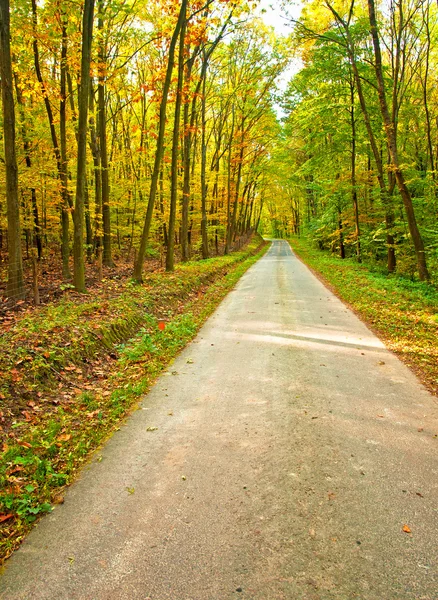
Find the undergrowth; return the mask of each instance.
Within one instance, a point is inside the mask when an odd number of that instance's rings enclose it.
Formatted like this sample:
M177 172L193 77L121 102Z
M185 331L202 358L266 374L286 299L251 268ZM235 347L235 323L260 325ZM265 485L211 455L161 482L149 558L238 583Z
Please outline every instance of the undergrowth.
M91 454L111 434L149 388L157 376L194 336L199 328L241 276L269 247L258 236L243 250L228 256L179 265L172 274L159 272L149 275L142 286L131 283L114 299L100 297L78 304L68 298L23 318L5 331L0 343L0 374L1 378L0 407L0 431L2 447L0 458L0 556L4 560L16 548L39 515L51 511L54 504L63 502L63 487L73 480L79 468L89 459ZM158 327L159 319L167 322L164 331Z
M414 370L429 390L438 396L438 287L430 283L421 282L394 275L388 275L371 267L358 263L353 259L342 259L327 252L314 248L310 241L300 238L294 238L290 240L292 247L299 257L327 282L341 299L345 301L368 323L385 342L388 347L402 358L404 362Z

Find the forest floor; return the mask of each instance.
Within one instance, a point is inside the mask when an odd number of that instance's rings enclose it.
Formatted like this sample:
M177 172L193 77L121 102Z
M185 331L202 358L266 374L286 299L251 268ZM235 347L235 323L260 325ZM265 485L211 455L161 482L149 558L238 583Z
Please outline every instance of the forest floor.
M87 295L79 294L67 288L59 300L49 289L60 289L53 277L44 297L46 305L35 308L25 301L13 311L3 309L0 344L0 561L8 557L40 515L51 510L53 504L63 503L63 488L75 478L78 469L89 459L91 454L117 427L176 354L195 335L197 330L243 273L266 249L267 245L258 235L243 249L230 255L178 265L172 274L165 273L157 261L150 261L143 286L130 282L128 270L109 270L102 284L91 278ZM160 319L165 329L158 328Z
M40 521L0 572L0 597L9 600L146 600L340 600L435 600L438 582L436 528L438 407L435 399L401 361L293 255L287 242L277 240L241 279L187 347L175 359L121 427L82 470L80 478L65 491L65 501Z
M365 264L358 264L355 259L341 259L336 255L316 249L311 242L303 238L295 237L290 241L294 251L313 272L367 324L403 362L411 368L430 392L438 396L438 288L434 285L411 280L400 276L390 276Z

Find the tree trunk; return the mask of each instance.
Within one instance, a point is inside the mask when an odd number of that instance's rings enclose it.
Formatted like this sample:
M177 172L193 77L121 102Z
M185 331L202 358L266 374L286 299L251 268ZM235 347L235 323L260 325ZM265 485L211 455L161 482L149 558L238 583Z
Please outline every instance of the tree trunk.
M403 201L407 217L409 229L415 249L420 280L425 281L429 280L430 278L427 266L423 241L417 224L411 196L405 181L404 175L399 163L397 145L395 123L390 115L387 102L383 72L380 44L376 18L374 0L368 0L369 16L374 49L375 61L374 65L377 81L379 103L393 168L398 188Z
M30 169L32 165L31 150L31 146L28 135L28 130L26 122L25 107L25 103L20 88L18 74L14 73L16 95L21 119L21 129L23 140L23 147L26 167ZM31 187L31 201L34 227L33 228L35 242L37 250L37 254L38 260L41 260L42 254L42 239L40 221L35 187Z
M61 12L62 28L61 56L60 77L60 161L60 169L59 174L61 182L61 245L62 267L62 275L65 280L71 279L69 260L70 256L69 225L70 204L69 200L68 183L67 139L66 128L67 76L67 52L68 44L66 14Z
M345 251L344 237L343 228L342 213L340 209L338 207L338 217L339 239L339 248L340 258L344 260L346 256Z
M202 130L201 151L201 226L202 248L202 258L205 259L209 257L208 238L207 216L206 203L207 190L206 179L206 162L207 158L206 135L206 73L203 71L203 80L201 104L201 126ZM204 61L207 61L206 57L204 55Z
M390 273L395 271L396 264L395 245L395 241L391 231L393 224L393 212L389 193L385 182L383 164L372 127L367 105L362 85L362 80L357 65L353 41L350 34L349 22L345 22L331 5L329 2L325 2L338 22L343 26L346 36L346 50L352 67L362 113L369 140L377 170L377 177L380 189L381 200L385 211L386 239L387 251L387 268ZM351 0L350 10L351 15L354 4L354 0Z
M6 189L8 236L8 272L7 293L8 297L17 300L25 298L25 293L23 274L21 242L21 231L18 192L18 170L16 157L15 134L15 118L11 53L10 46L10 15L9 0L0 0L0 70L2 93L3 113L4 150L6 173Z
M184 106L183 122L184 126L183 175L182 209L181 226L181 240L182 262L188 261L190 257L189 238L189 209L191 190L191 153L192 149L193 133L196 117L196 106L202 80L199 78L191 104L191 113L189 121L189 104L186 99ZM187 66L186 75L187 87L189 84L194 61L198 53L196 48Z
M106 69L106 47L103 29L103 20L104 4L103 0L99 0L98 7L98 29L100 34L99 39L98 60L99 58L98 79L98 124L100 147L101 175L102 195L101 193L102 209L103 235L103 265L111 267L113 263L112 259L111 240L110 196L108 155L107 146L106 123L105 87Z
M62 231L61 236L62 271L64 279L70 279L69 260L69 211L72 207L70 198L68 192L68 184L65 129L66 125L66 74L67 66L66 62L67 56L67 31L66 16L64 12L61 12L62 31L61 48L60 113L60 122L61 148L60 148L55 127L55 121L46 86L41 71L37 38L37 5L36 0L32 0L32 20L34 40L33 38L33 49L34 63L37 79L40 85L46 110L57 167L58 174L61 184L61 207L60 205Z
M74 218L74 245L73 249L74 259L74 284L77 291L85 292L85 269L83 236L84 238L84 215L86 175L87 118L88 114L90 79L91 47L92 40L94 5L94 0L85 0L83 16L82 35L81 80L78 104L79 115L78 120L78 143L76 196Z
M182 90L184 71L184 45L186 26L186 16L184 13L184 19L180 33L178 65L178 76L176 93L172 147L171 170L171 182L170 205L168 235L168 243L166 257L166 271L170 272L174 270L174 255L175 233L178 181L179 136L180 124L180 118L182 98Z
M95 206L95 212L94 227L95 231L94 238L94 243L95 253L97 256L99 248L102 246L102 239L103 235L102 230L102 196L101 173L101 165L99 141L98 141L95 123L94 112L94 94L92 82L90 82L90 100L89 109L91 114L89 119L90 137L90 147L93 159L94 172Z
M355 222L356 255L357 261L361 263L360 231L359 210L357 193L356 170L356 125L354 103L354 83L350 81L351 105L350 113L351 119L351 130L352 134L351 143L351 177L352 199Z
M181 208L182 206L181 225L181 245L182 261L185 262L189 260L188 229L190 193L191 189L190 180L190 166L192 134L191 130L189 127L189 105L186 99L183 112L184 141L183 158L183 186ZM189 70L188 69L187 78L188 83L190 79Z
M138 282L142 282L142 272L152 219L157 189L160 170L164 148L164 141L167 103L174 63L175 49L181 27L185 18L188 0L182 0L181 6L176 26L172 36L169 48L167 69L163 88L162 99L160 105L159 128L150 191L146 215L138 252L137 258L135 262L133 274L134 279Z

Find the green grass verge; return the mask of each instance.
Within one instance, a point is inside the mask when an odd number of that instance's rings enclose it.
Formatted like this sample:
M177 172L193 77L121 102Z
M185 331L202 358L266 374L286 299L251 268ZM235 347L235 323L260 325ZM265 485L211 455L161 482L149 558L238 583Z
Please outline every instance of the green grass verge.
M406 364L413 369L430 391L438 396L438 290L436 286L392 275L386 275L351 259L343 260L332 254L318 250L308 240L301 238L294 238L289 241L293 249L299 257L319 275L340 298L351 306L357 313L385 342L388 347L402 358Z
M155 273L147 277L142 286L129 283L119 296L113 299L95 298L79 304L66 300L25 317L7 332L1 343L0 352L8 350L0 364L5 374L13 370L2 384L2 450L0 457L0 556L3 560L11 554L40 515L51 510L52 504L62 502L62 488L72 482L81 466L90 458L91 453L107 439L150 387L160 373L195 335L199 328L248 268L262 256L269 246L257 237L244 249L231 255L178 266L173 274ZM162 332L158 326L158 317L168 321Z

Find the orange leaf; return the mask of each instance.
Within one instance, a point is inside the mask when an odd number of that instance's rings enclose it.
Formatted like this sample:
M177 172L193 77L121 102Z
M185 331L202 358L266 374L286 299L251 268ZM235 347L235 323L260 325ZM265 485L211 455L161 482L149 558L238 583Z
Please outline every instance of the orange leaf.
M59 436L58 436L57 440L62 442L63 441L67 441L71 439L71 435L69 434L63 434Z
M32 445L30 443L23 441L19 440L18 442L17 440L17 444L23 447L28 448L32 448Z
M408 525L404 525L402 529L403 531L403 532L407 533L411 533L411 530Z
M12 514L9 514L5 515L0 515L0 523L10 519L11 517L12 519L14 515Z

